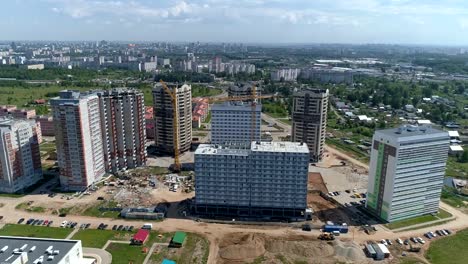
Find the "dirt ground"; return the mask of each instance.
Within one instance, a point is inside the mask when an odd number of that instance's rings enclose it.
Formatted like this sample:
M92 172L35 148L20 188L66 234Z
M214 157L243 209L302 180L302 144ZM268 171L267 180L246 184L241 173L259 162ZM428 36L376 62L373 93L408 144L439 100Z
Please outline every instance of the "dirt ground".
M342 261L349 263L373 263L365 255L360 245L350 241L334 241L328 242L319 240L309 237L297 235L292 235L281 237L268 236L263 234L241 233L235 233L224 237L220 242L220 247L218 257L216 263L227 264L250 263L255 261L257 263L293 263L297 262L310 263L322 263L320 264L335 263Z

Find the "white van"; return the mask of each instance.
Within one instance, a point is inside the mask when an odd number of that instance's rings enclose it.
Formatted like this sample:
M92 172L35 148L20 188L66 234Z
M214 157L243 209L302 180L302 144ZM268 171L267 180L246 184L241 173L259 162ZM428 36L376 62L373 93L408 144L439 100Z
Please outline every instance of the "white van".
M142 227L142 229L146 229L151 230L153 226L151 223L145 223Z

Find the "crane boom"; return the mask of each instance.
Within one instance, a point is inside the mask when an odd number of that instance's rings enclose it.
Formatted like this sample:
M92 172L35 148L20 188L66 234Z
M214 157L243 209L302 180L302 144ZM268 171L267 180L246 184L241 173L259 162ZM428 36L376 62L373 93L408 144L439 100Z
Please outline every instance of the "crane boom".
M174 166L173 170L177 172L181 170L181 165L179 157L180 156L179 137L179 128L178 124L179 114L177 103L177 90L171 91L163 80L160 80L160 84L161 83L164 90L170 97L173 110L173 134L174 156Z

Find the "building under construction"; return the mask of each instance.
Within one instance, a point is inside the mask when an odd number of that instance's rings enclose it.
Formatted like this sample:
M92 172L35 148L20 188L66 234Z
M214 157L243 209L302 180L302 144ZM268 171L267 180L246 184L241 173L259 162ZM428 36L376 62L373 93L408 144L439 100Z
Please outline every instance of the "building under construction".
M229 85L228 92L228 96L231 97L238 97L243 96L241 97L253 96L252 89L253 85L257 86L257 84L253 82L247 82L243 83L237 83L230 86ZM256 87L255 95L261 95L261 89L260 87ZM252 101L250 100L244 100L247 101Z
M329 91L326 89L305 89L294 94L293 100L292 119L292 141L297 142L305 142L309 148L310 154L310 162L317 162L322 159L325 142L326 127Z
M175 89L175 96L177 109L174 112L171 95L166 92L161 83L156 83L153 89L153 96L155 128L154 138L155 140L155 145L160 153L174 154L174 135L178 135L179 152L181 153L189 150L191 145L192 137L192 107L191 86L186 84L180 86L177 84L167 84L168 87L173 93ZM174 131L174 121L177 121L177 131ZM174 113L178 113L175 118Z

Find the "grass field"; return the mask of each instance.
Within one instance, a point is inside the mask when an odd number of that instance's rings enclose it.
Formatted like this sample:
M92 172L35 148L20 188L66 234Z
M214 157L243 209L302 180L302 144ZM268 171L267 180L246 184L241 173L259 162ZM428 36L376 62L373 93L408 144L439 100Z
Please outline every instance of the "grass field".
M343 142L339 139L335 139L327 138L326 140L326 144L333 146L343 151L349 155L357 159L361 160L365 162L369 162L369 155L365 152L360 150L356 147L352 145L347 144Z
M462 163L458 162L456 158L451 156L450 155L447 162L446 171L446 176L450 176L460 178L468 178L468 163Z
M429 250L427 251L426 258L433 264L453 264L466 263L466 260L468 260L468 252L467 248L468 242L468 229L460 231L453 235L446 237L440 239L431 243Z
M107 208L111 208L116 207L117 203L113 201L102 201L104 202L97 203L86 209L82 214L83 215L95 217L112 218L118 218L120 213L119 211L100 211L99 208L102 207Z
M72 229L60 228L54 227L36 226L26 225L6 224L0 231L0 235L7 236L14 236L35 237L52 238L59 239L63 239L67 237L71 233Z
M149 238L146 243L142 246L124 244L112 243L107 247L107 251L112 254L113 261L111 262L114 264L143 263L144 258L146 257L146 253L143 252L144 247L145 248L149 249L153 243L168 243L173 235L173 233L161 233L162 237L160 239L158 236L160 233L156 231L152 231Z
M409 227L415 225L425 223L442 219L445 219L451 217L452 215L446 211L442 209L439 209L439 214L438 212L437 216L427 215L416 217L387 224L385 226L390 229L396 229L405 227Z
M456 195L453 190L452 190L448 188L444 188L442 191L441 197L442 201L448 204L453 207L458 208L467 213L468 213L468 205L464 202L468 202L468 198Z
M162 249L152 255L151 260L156 263L159 263L165 258L172 260L179 264L189 264L206 263L208 258L209 250L209 244L207 240L200 236L191 233L187 233L187 237L182 247L178 249L174 249L166 247L160 248Z
M83 247L101 248L105 245L108 240L118 240L129 241L135 232L135 231L131 232L121 231L105 230L89 229L81 230L76 233L71 239L81 240ZM107 228L113 228L111 226Z

